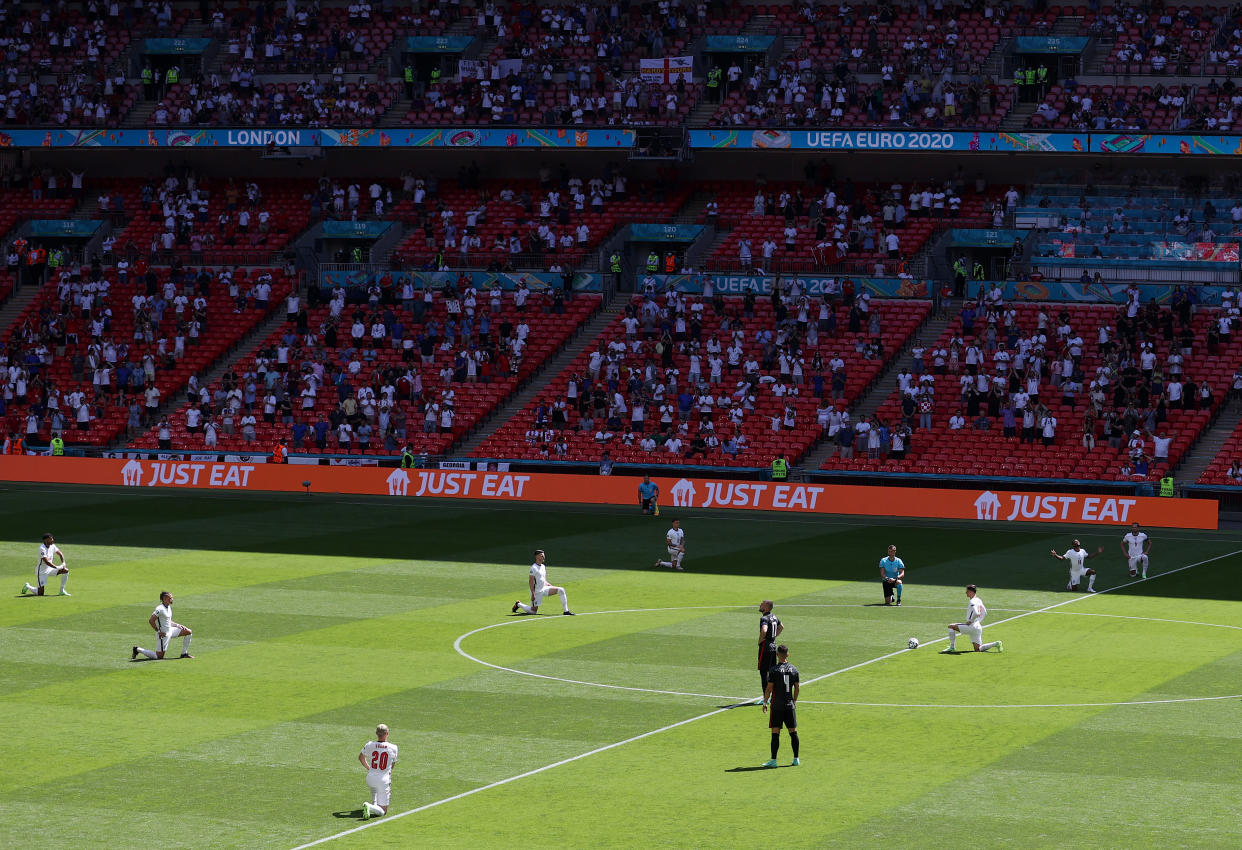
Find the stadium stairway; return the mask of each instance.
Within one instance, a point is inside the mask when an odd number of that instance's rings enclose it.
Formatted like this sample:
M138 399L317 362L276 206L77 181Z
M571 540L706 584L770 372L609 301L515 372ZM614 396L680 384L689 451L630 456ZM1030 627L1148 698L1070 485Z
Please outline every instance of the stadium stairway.
M27 285L16 291L0 306L0 333L6 333L16 320L37 296L43 287L32 285Z
M1173 471L1174 480L1190 484L1196 482L1217 456L1234 431L1242 414L1242 399L1233 398L1223 404L1214 422L1203 432L1198 440L1188 452L1184 454L1181 462Z
M505 423L520 412L588 346L613 322L632 296L630 293L614 293L602 306L562 348L544 363L534 378L525 386L517 390L504 404L500 406L473 431L449 452L455 457L467 457Z
M872 416L893 393L899 367L909 363L908 354L915 340L922 340L928 347L943 334L952 321L955 314L947 302L939 313L932 312L928 318L909 338L904 346L896 352L872 383L849 410L852 422L857 422ZM820 469L834 447L831 441L821 440L796 464L796 468L808 472Z

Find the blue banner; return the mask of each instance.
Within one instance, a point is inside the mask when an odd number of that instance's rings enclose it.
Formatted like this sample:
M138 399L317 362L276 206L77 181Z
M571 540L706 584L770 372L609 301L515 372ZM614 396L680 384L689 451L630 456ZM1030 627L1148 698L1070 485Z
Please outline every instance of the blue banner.
M1084 152L1090 149L1088 134L1061 133L929 131L887 129L875 130L786 130L769 128L757 130L689 130L690 147L697 149L720 148L742 148L776 150L864 150L887 151Z
M96 220L35 219L29 222L29 236L36 237L90 238L97 232L102 225L102 221Z
M774 36L748 35L707 35L705 49L709 52L766 52L771 48L775 40Z
M454 285L464 275L477 290L488 290L497 282L505 290L515 290L523 280L531 291L563 288L563 281L560 275L549 273L497 273L474 271L452 272L410 272L400 271L382 272L320 271L320 286L326 289L341 286L354 291L365 289L373 282L390 280L393 286L400 288L408 281L412 281L417 289L441 289ZM573 289L579 292L603 292L603 277L598 273L578 272L574 274Z
M818 296L825 294L835 285L838 292L840 284L847 278L854 283L856 293L867 291L878 297L899 298L929 298L929 281L892 278L867 278L843 275L839 277L807 275L785 275L778 278L785 283L796 280L807 294ZM706 283L710 281L714 291L726 295L742 295L752 291L759 295L769 295L778 276L760 276L717 274L697 274L691 275L676 274L672 275L653 275L660 292L672 289L677 291L698 294L703 292Z
M1088 37L1077 36L1059 37L1031 36L1018 36L1016 42L1016 52L1020 54L1077 54L1085 50L1088 42Z
M169 55L186 54L203 54L211 44L211 39L207 38L148 38L144 40L143 54Z
M1074 282L1028 281L999 281L1005 299L1013 301L1036 301L1125 304L1128 300L1127 291L1129 284L1085 284ZM1171 300L1176 284L1148 284L1138 283L1142 303L1150 302L1165 303ZM1226 286L1191 286L1197 303L1208 305L1219 304ZM973 298L978 297L981 291L985 293L994 285L992 281L969 281L967 297Z
M81 147L129 148L180 147L234 148L299 147L330 147L334 148L381 147L580 148L633 148L636 132L624 129L526 128L460 128L326 129L297 127L290 128L150 129L22 130L0 131L0 147L41 148Z
M1220 136L1169 134L1091 133L1091 150L1111 154L1206 155L1242 155L1242 136Z
M1028 232L1023 230L1003 229L999 230L952 228L949 234L951 247L978 247L982 248L997 247L1010 248L1016 240L1024 240Z
M705 228L701 225L692 225L636 223L630 225L629 238L634 241L647 242L676 242L685 243L692 242L700 236Z
M393 226L393 221L369 221L327 220L322 223L322 238L351 239L377 239Z
M462 53L470 46L474 39L470 36L411 36L406 39L405 53Z

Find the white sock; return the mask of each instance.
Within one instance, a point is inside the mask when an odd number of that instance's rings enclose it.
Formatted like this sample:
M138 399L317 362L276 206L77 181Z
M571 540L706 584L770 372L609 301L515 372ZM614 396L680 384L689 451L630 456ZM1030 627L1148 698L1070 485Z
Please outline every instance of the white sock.
M183 654L188 654L189 649L192 635L187 634L183 638Z
M672 562L662 560L658 562L660 566L665 567L672 568Z
M150 660L157 660L158 656L156 652L152 650L144 649L140 647L138 650L139 653L144 656Z
M63 593L65 591L67 582L68 575L69 574L65 573L60 576L60 589Z
M527 614L532 614L536 613L534 609L527 605L519 603L518 608L522 611Z
M998 642L992 642L986 643L981 645L980 650L982 651L986 651L996 646Z
M956 632L953 630L949 630L949 649L954 651L955 647L955 642Z
M567 594L564 588L561 588L558 592L564 611L569 611L569 605L567 599Z
M1095 579L1095 575L1093 574L1089 576L1088 587L1089 590L1093 589Z

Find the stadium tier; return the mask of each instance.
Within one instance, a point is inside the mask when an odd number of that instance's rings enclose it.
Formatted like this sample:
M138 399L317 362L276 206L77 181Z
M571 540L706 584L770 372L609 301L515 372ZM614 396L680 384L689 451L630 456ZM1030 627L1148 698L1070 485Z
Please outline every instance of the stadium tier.
M961 316L923 353L922 369L905 375L871 421L869 432L854 439L852 456L828 458L823 469L1087 479L1142 480L1160 478L1196 440L1231 386L1235 363L1242 357L1242 335L1220 338L1216 309L1199 309L1185 326L1169 307L1143 311L1138 337L1118 337L1118 307L1059 304L1014 304L1000 310ZM904 424L911 430L904 437L904 457L892 458L881 435ZM1028 364L1042 347L1047 361L1036 374ZM1150 350L1131 347L1131 340L1144 340ZM1100 343L1102 328L1109 342ZM1101 415L1092 414L1093 401Z
M1242 485L1242 423L1238 423L1217 454L1197 480L1197 484L1216 486L1235 486Z
M5 336L8 367L5 416L9 435L23 434L33 446L62 431L70 442L99 446L140 429L161 403L174 397L195 375L215 361L261 320L291 290L292 283L280 269L187 269L175 274L169 268L149 268L141 261L123 278L115 268L84 269L78 279L46 282ZM268 302L256 299L270 290Z
M617 462L745 467L766 466L779 452L796 461L821 433L815 418L817 389L849 405L871 383L889 358L928 316L929 302L861 299L856 310L841 304L819 319L821 302L812 300L789 316L769 298L673 298L636 299L531 402L472 453L477 457L598 461L606 449ZM815 344L799 345L786 320L799 327L825 325Z
M341 289L331 305L313 309L271 333L254 355L232 365L217 384L204 388L163 424L152 428L133 443L138 448L219 449L266 453L283 437L294 451L391 455L408 443L418 453L441 454L474 428L564 344L601 303L598 296L582 295L567 301L538 294L522 295L479 292L477 308L464 291L461 298L436 296L429 310L421 300L410 306L386 303L346 304Z

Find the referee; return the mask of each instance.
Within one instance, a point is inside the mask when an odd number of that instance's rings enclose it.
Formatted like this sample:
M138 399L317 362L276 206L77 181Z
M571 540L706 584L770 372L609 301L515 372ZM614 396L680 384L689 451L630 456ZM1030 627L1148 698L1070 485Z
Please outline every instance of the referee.
M798 669L788 662L788 647L782 643L776 649L778 663L770 670L764 696L763 712L767 713L770 706L769 725L771 733L771 758L763 767L777 767L776 759L780 744L780 733L782 726L788 729L793 753L793 766L800 765L796 715L796 703L800 689Z
M778 617L772 612L773 604L772 600L763 600L759 608L761 615L758 645L758 663L757 668L761 678L761 694L768 686L768 671L778 663L777 654L777 639L783 630L783 625Z
M651 481L649 476L644 475L642 482L638 486L639 501L643 514L648 515L658 515L658 502L659 490L658 485Z

